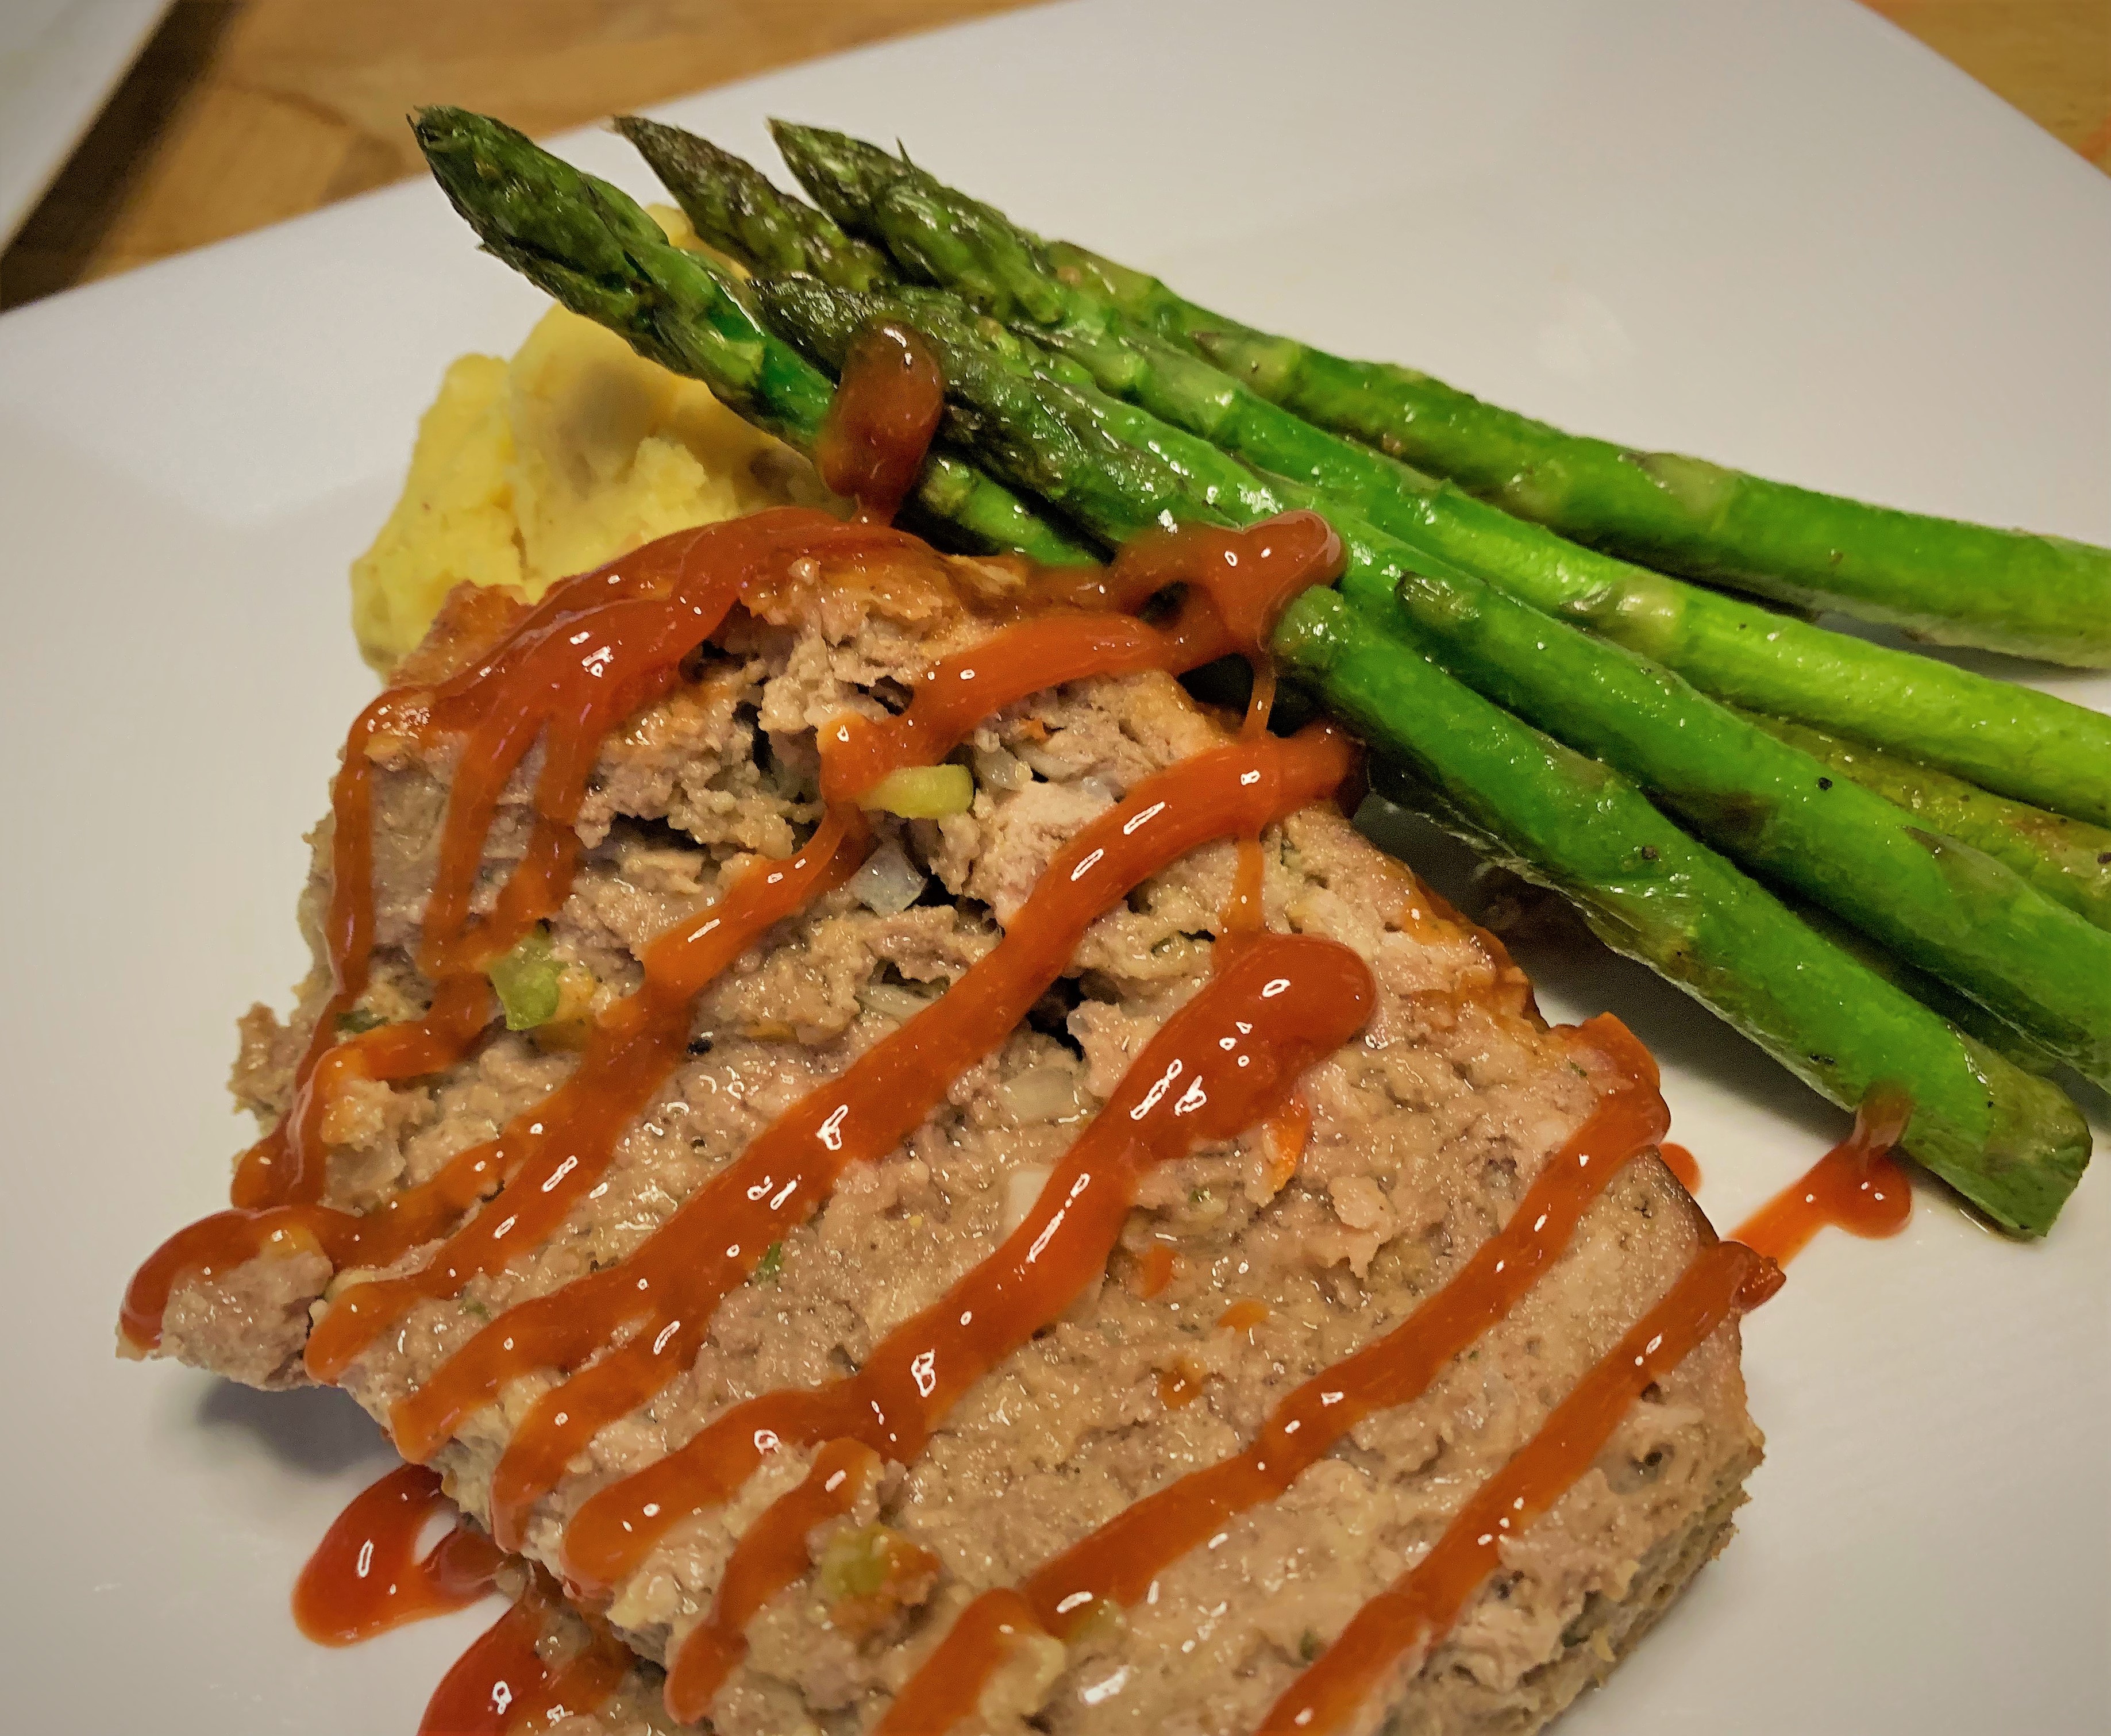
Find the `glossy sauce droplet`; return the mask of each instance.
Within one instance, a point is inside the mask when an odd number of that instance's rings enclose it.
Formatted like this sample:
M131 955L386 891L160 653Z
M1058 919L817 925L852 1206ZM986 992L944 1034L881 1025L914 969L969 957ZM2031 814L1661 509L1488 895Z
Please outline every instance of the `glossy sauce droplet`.
M869 326L853 341L815 447L815 458L824 481L833 492L856 501L861 520L889 522L915 482L943 411L946 387L942 372L923 339L911 329L892 321Z
M1740 1226L1734 1238L1784 1266L1828 1225L1861 1237L1877 1239L1897 1234L1907 1225L1912 1210L1912 1188L1904 1168L1890 1153L1911 1118L1911 1098L1894 1086L1873 1087L1857 1112L1852 1133L1829 1152L1799 1181L1777 1195Z
M297 1623L307 1638L331 1647L353 1644L398 1625L462 1608L491 1591L501 1555L488 1538L461 1520L422 1557L415 1553L419 1537L434 1516L449 1507L436 1471L408 1464L388 1473L356 1497L329 1529L297 1580L292 1602Z

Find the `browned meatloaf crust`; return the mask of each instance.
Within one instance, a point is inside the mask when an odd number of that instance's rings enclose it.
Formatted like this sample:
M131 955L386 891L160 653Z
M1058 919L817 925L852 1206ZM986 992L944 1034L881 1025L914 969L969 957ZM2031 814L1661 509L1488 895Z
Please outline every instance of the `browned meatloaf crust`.
M780 1594L751 1626L751 1651L715 1702L715 1729L745 1736L868 1729L958 1611L981 1590L1014 1581L1141 1496L1238 1449L1288 1390L1401 1321L1490 1234L1606 1086L1600 1061L1541 1022L1521 979L1489 941L1431 910L1411 876L1329 810L1310 808L1265 835L1268 925L1344 942L1372 967L1378 1002L1367 1029L1306 1077L1311 1136L1287 1184L1264 1129L1151 1173L1105 1281L966 1394L915 1463L892 1467L857 1511L810 1539L818 1561L834 1529L884 1520L942 1564L927 1600L858 1640L832 1626L816 1575ZM990 948L1056 848L1142 777L1224 738L1223 726L1167 678L1143 675L1046 690L984 724L969 746L978 788L970 814L882 827L928 885L913 906L879 914L860 879L777 929L697 1002L692 1058L620 1146L606 1188L525 1263L415 1312L351 1368L343 1384L380 1419L488 1318L631 1251L776 1113L852 1058ZM1251 1728L1307 1657L1434 1541L1449 1517L1713 1238L1700 1212L1652 1154L1607 1188L1564 1258L1417 1402L1370 1418L1289 1491L1163 1575L1160 1597L1072 1647L1025 1647L983 1697L990 1730L1232 1733ZM733 1293L688 1375L596 1438L529 1525L525 1552L554 1566L564 1521L596 1489L664 1456L733 1402L855 1369L875 1341L986 1256L1143 1043L1205 977L1236 854L1223 843L1162 873L1090 929L1060 988L897 1151L847 1174L826 1208L788 1239L771 1279ZM589 853L553 935L611 993L633 988L647 939L710 899L754 854L784 855L816 817L815 729L847 708L877 716L933 657L987 631L933 575L846 591L822 574L761 620L739 615L683 687L606 743L580 830ZM1635 1406L1596 1464L1546 1519L1505 1546L1505 1566L1380 1722L1399 1734L1532 1731L1609 1666L1723 1541L1760 1443L1746 1412L1732 1322ZM419 1180L555 1087L574 1062L565 1050L503 1033L447 1073L399 1086L362 1085L331 1114L329 1203L362 1209ZM259 1385L290 1382L327 1270L312 1256L261 1261L178 1291L167 1313L163 1352ZM415 1011L424 993L411 963L451 766L402 746L377 780L377 1007ZM672 1532L605 1610L639 1654L656 1660L701 1616L741 1527L806 1474L810 1452L778 1453L730 1506ZM323 995L315 980L287 1026L260 1008L246 1020L235 1089L266 1121L284 1111L291 1068ZM470 1420L438 1460L461 1506L479 1515L508 1432L553 1380L527 1377ZM525 838L531 757L488 838L486 903ZM575 1729L644 1729L649 1675L629 1702ZM1146 1297L1139 1257L1155 1245L1178 1252L1170 1284ZM323 850L302 910L311 938L328 890ZM1217 1323L1239 1299L1268 1310L1245 1330Z

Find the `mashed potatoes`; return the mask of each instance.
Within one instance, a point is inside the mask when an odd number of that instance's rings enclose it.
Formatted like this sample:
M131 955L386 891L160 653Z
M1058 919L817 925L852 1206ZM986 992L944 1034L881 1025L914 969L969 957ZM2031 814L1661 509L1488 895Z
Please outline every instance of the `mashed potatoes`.
M448 368L438 398L422 418L402 496L372 546L352 567L352 623L363 655L384 674L422 639L447 592L458 584L515 585L534 599L557 579L590 569L655 538L687 526L724 520L792 498L818 502L827 498L803 458L740 420L705 389L641 358L615 335L559 307L552 309L511 361L465 355Z

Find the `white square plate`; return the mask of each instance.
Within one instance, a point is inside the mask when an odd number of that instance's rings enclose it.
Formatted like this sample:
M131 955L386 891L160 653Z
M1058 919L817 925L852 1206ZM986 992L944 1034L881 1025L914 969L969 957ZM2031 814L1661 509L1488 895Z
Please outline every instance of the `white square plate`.
M542 298L474 248L434 187L414 184L59 298L0 319L0 512L4 512L0 1052L10 1131L0 1210L6 1724L24 1732L409 1734L430 1687L488 1611L332 1654L298 1639L286 1602L295 1570L339 1504L387 1461L375 1432L334 1393L265 1398L111 1355L116 1305L133 1266L176 1225L218 1205L241 1129L221 1093L236 1013L302 972L291 913L337 742L371 687L347 632L344 570L388 510L420 412L453 354L516 345ZM1160 270L1200 300L1351 352L1396 357L1561 424L1904 505L2111 542L2111 185L1994 98L1847 0L1790 3L1101 3L1033 11L809 66L672 106L667 115L769 162L762 120L778 112L890 139L1033 225ZM1565 1726L1572 1735L1973 1736L2004 1728L2063 1736L2111 1729L2111 1184L2091 1175L2046 1243L2019 1247L1978 1231L1932 1190L1898 1242L1822 1238L1747 1334L1753 1407L1771 1440L1738 1540L1632 1661ZM1701 1156L1704 1203L1725 1227L1808 1164L1845 1120L1640 971L1553 961L1543 979L1551 1015L1619 1010L1663 1057L1677 1136ZM596 134L560 148L644 194L651 180L619 139ZM2111 679L2064 675L2048 684L2111 707Z

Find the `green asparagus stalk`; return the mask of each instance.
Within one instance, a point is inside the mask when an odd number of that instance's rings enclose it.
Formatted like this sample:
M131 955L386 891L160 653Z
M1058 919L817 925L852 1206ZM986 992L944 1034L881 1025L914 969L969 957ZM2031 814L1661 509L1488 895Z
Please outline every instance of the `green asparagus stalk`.
M2038 890L2080 913L2100 928L2111 929L2111 831L1989 793L1983 788L1889 753L1792 722L1753 713L1751 720L1839 773L1913 813L1929 830L1962 841L2005 863Z
M840 288L862 290L892 281L894 270L881 250L850 236L822 212L799 200L786 197L748 162L685 130L636 116L620 116L612 124L645 157L705 243L757 271L806 271Z
M1672 668L1714 697L1886 747L2025 802L2111 825L2111 717L2050 695L1845 635L1643 569L1578 543L1318 427L1148 330L1091 281L1065 282L1037 239L906 160L838 134L780 124L776 135L801 178L853 228L881 242L913 277L947 285L994 317L1038 327L1037 335L1083 365L1100 387L1270 473L1315 488L1408 544ZM1148 310L1164 302L1159 285L1151 296L1131 289L1129 301Z
M1645 564L1736 587L1806 609L1835 608L1940 643L1973 645L2090 668L2111 665L2111 551L2063 538L1995 528L1887 508L1767 479L1679 454L1643 452L1563 430L1478 400L1424 374L1392 364L1356 362L1255 329L1188 302L1158 280L1067 243L1051 244L1051 260L1067 279L1092 286L1162 334L1190 347L1305 419L1415 464L1572 539Z
M1288 671L1314 685L1328 709L1348 720L1409 779L1381 777L1381 787L1523 876L1562 893L1608 945L1650 966L1746 1034L1831 1101L1851 1107L1879 1080L1904 1085L1916 1106L1904 1143L1914 1157L2009 1230L2041 1234L2080 1176L2090 1150L2087 1124L2057 1088L2018 1070L1806 926L1769 893L1677 828L1619 775L1535 731L1443 673L1418 649L1331 591L1307 592L1287 612L1273 643Z
M1895 807L1700 694L1677 676L1618 647L1555 620L1465 574L1450 573L1351 515L1329 508L1348 553L1342 592L1378 619L1395 619L1450 672L1510 710L1624 771L1730 857L1833 911L2021 1029L2092 1078L2111 1082L2111 938L1983 853L1917 826ZM852 294L796 275L751 284L765 319L828 366L838 366L854 335L876 318L910 320L933 342L969 449L996 474L1056 502L1095 534L1115 543L1149 523L1179 520L1185 503L1210 506L1245 523L1296 501L1220 453L1175 429L1164 434L1183 468L1130 447L1108 431L1116 408L1088 389L1023 369L985 339L965 311L947 324L939 299Z
M1401 366L1346 361L1314 348L1224 325L1197 339L1207 357L1301 415L1446 475L1473 493L1595 548L1809 610L1836 609L1942 644L1973 646L2084 667L2111 666L2111 551L2065 538L1991 527L1881 507L1760 477L1691 457L1632 450L1602 439L1570 434Z
M1865 934L1823 909L1790 897L1782 901L1794 916L1819 936L1969 1037L2020 1069L2041 1078L2051 1078L2060 1070L2060 1060L2007 1022L1939 980L1904 963Z
M733 284L709 260L671 245L649 216L616 188L567 166L510 127L459 109L433 107L414 116L414 131L438 181L489 251L573 310L614 329L644 357L704 384L740 416L804 451L810 451L833 389L830 380L757 323ZM1078 564L1095 559L1090 549L959 457L934 452L911 497L923 514L978 551L1018 549L1050 564Z

